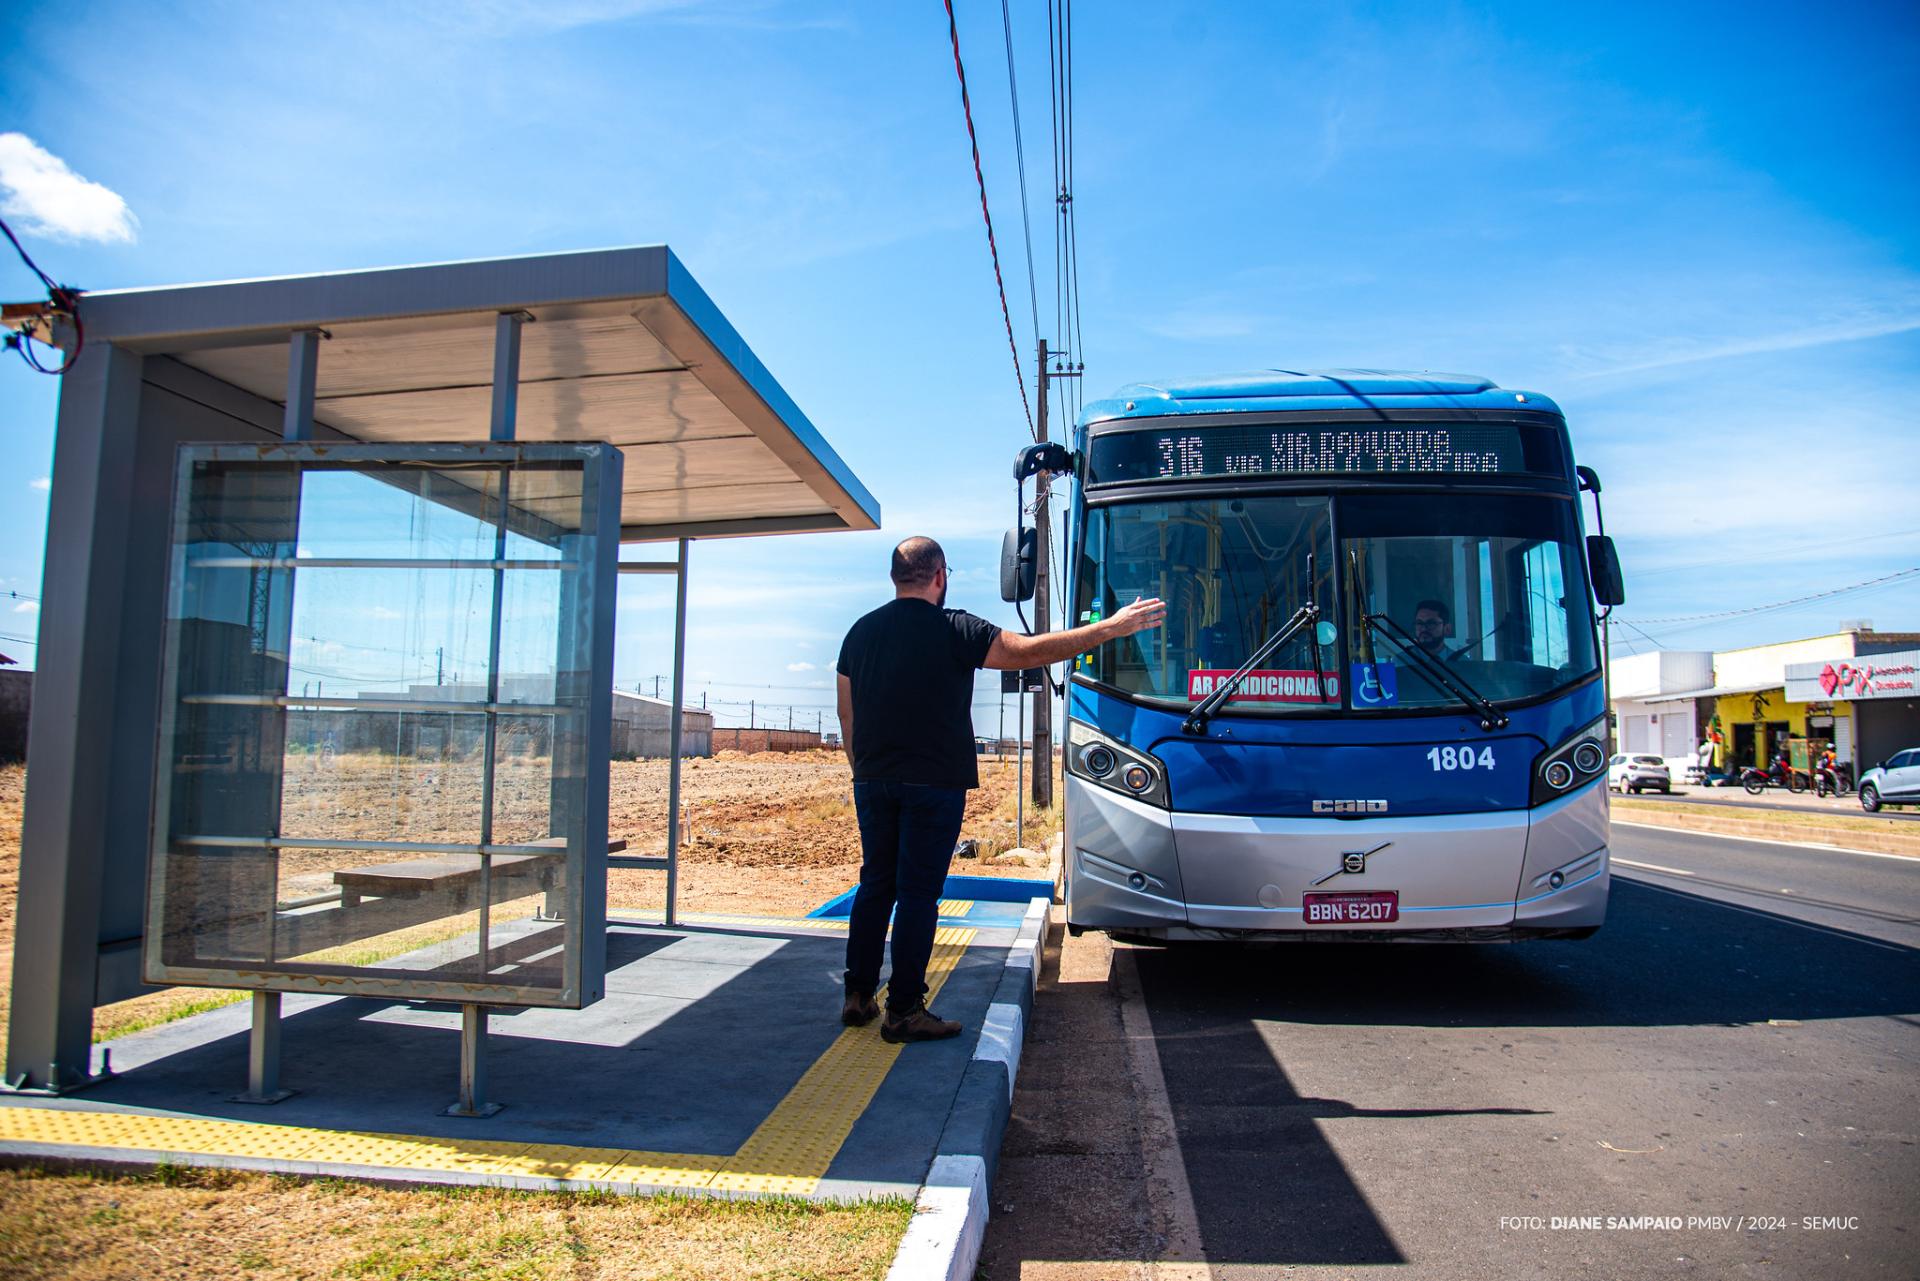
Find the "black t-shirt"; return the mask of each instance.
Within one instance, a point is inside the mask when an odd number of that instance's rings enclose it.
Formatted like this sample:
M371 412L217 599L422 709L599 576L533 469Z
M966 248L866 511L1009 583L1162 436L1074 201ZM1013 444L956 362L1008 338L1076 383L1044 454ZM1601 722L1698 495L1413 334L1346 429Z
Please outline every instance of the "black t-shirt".
M853 774L860 781L883 780L962 788L979 787L971 710L974 671L982 666L1000 628L963 610L944 609L921 598L896 599L856 621L844 640L836 669L851 682L853 713Z

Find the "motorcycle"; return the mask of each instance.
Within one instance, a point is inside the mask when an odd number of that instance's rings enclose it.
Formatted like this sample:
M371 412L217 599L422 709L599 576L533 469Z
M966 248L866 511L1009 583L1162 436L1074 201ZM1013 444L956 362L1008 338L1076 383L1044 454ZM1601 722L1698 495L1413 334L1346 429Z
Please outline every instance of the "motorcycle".
M1770 787L1785 787L1790 793L1799 794L1808 789L1807 779L1783 760L1776 760L1764 771L1754 767L1747 767L1742 770L1740 777L1741 784L1750 795L1760 795Z
M1815 771L1814 788L1816 796L1824 797L1828 795L1841 796L1854 790L1850 764L1843 763L1832 769L1822 767Z

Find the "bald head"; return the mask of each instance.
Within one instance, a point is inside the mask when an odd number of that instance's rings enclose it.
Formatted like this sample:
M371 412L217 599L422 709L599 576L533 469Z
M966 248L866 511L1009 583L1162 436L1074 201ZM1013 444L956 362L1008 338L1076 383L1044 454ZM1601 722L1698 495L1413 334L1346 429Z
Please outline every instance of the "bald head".
M924 536L914 536L903 541L893 550L890 567L890 576L900 595L925 595L946 568L945 554L938 543Z

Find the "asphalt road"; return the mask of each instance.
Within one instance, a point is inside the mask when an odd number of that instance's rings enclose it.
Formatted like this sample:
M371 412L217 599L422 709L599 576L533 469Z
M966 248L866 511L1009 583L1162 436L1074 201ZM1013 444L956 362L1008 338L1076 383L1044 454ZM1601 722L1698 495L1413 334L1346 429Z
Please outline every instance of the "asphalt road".
M1382 1266L1419 1277L1912 1277L1920 1274L1920 863L1625 826L1615 828L1616 881L1608 925L1591 941L1482 946L1111 949L1095 936L1067 941L1037 1010L1008 1135L982 1272L988 1277L1351 1275ZM1126 1037L1131 965L1159 1063L1144 1075Z

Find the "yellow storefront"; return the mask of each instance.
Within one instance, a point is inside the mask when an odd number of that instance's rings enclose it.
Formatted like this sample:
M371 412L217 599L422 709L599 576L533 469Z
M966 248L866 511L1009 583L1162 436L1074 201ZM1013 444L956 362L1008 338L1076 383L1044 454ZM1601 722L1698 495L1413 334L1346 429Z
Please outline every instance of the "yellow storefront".
M1854 738L1851 705L1844 701L1822 702L1790 702L1785 698L1784 685L1768 689L1721 695L1714 700L1709 726L1718 725L1722 735L1722 751L1715 755L1730 767L1763 766L1777 751L1785 738L1814 737L1833 741L1841 761L1851 761Z

